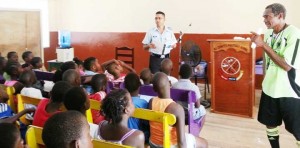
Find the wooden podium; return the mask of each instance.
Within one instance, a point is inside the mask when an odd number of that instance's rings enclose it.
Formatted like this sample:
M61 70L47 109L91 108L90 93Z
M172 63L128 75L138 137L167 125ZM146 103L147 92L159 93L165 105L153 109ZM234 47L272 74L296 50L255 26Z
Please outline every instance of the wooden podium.
M211 73L212 83L211 82L212 87L211 102L212 102L211 111L217 113L240 116L244 117L248 117L252 118L255 93L255 86L254 82L255 78L255 50L250 49L251 42L248 40L222 40L208 40L210 43L210 49L212 69Z

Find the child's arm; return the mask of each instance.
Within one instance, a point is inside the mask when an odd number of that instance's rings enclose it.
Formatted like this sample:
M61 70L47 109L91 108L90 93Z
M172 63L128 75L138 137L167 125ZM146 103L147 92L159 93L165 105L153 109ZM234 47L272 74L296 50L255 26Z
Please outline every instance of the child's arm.
M176 123L174 125L176 128L177 133L177 137L178 147L181 148L186 148L187 143L186 145L185 128L185 118L184 111L181 105L180 105L176 103L172 103L166 108L165 112L173 114L176 116Z
M11 117L3 119L0 119L0 123L12 123L16 122L19 118L27 113L30 113L35 111L35 109L33 108L27 108L29 109L25 109L17 114Z
M107 65L111 64L112 63L118 63L118 61L114 59L107 61L101 64L101 66L103 73L105 72Z
M131 67L122 61L120 60L118 60L118 61L120 65L121 66L127 69L128 71L136 73L136 71Z

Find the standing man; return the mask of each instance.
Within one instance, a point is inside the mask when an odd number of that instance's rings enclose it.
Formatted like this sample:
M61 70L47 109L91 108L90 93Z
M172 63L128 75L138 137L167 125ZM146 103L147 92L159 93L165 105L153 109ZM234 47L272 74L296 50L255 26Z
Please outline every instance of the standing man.
M150 58L149 67L151 71L153 74L159 71L160 69L160 65L162 60L170 57L170 51L174 48L176 48L176 44L177 42L174 34L171 28L165 26L165 15L163 12L159 11L157 13L156 11L155 19L156 27L153 28L148 31L145 36L142 42L143 44L143 48L151 53Z
M265 71L265 76L262 85L262 92L258 115L258 121L267 126L267 135L272 148L279 148L279 130L277 126L282 125L282 120L284 121L286 130L293 134L297 141L298 148L300 145L300 47L300 30L294 26L290 25L285 22L286 10L283 5L276 3L266 7L263 15L265 24L269 30L264 34L264 40L262 40L261 36L253 32L252 40L258 47L262 47L265 53L264 59Z

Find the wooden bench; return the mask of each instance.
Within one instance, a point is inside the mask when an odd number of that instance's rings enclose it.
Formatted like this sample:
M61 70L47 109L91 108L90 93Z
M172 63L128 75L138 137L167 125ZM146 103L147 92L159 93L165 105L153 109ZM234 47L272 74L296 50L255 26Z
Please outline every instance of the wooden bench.
M194 120L193 118L193 114L192 107L194 102L195 104L197 100L196 97L195 92L193 91L184 90L171 88L171 97L175 102L180 101L189 103L188 104L188 109L189 107L188 114L188 122L187 120L189 127L189 133L193 134L195 136L199 136L199 134L203 126L205 117L201 117L200 119ZM138 93L142 95L153 96L157 96L157 93L154 91L152 86L146 85L144 85L140 87L140 92Z
M18 101L18 112L20 112L25 109L24 106L24 104L32 104L37 106L42 99L35 98L26 96L19 94L17 95ZM87 121L90 123L93 123L91 110L89 108L86 112ZM27 125L31 124L30 123L25 117L26 117L26 114L24 115L20 118L21 122ZM60 109L63 111L67 110L63 107Z
M28 130L27 129L26 137L26 141L27 143L30 148L39 148L40 145L43 145L44 147L44 143L42 139L42 132L43 128L34 126L30 126ZM92 141L94 148L110 147L108 148L132 148L129 146L116 144L108 142L98 140L94 140Z
M42 80L53 81L54 73L50 72L38 71L34 71L36 76L38 80Z
M175 124L176 122L176 117L172 114L155 111L147 109L136 108L134 113L133 116L134 117L140 119L148 120L150 121L161 122L163 125L163 129L164 135L163 139L164 143L163 146L164 148L168 148L171 146L170 139L170 133L169 126L171 126ZM90 100L90 104L91 109L98 110L100 110L100 102L95 100Z

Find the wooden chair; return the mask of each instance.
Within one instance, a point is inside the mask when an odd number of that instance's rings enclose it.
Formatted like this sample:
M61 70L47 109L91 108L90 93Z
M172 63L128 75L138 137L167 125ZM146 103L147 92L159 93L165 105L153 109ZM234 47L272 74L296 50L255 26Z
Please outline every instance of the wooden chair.
M134 113L133 116L134 117L140 119L148 120L150 121L159 122L163 124L163 131L165 136L164 136L163 140L164 142L163 147L168 148L171 146L170 139L170 133L169 126L171 126L175 124L176 122L176 117L172 114L155 111L147 109L136 108ZM90 105L91 109L100 110L100 102L95 100L90 100Z
M115 54L115 59L120 60L122 60L124 63L129 64L130 64L133 69L134 69L134 48L122 47L116 47L115 50L116 51Z
M30 97L19 94L17 94L18 103L17 107L18 105L18 112L20 112L24 110L25 109L24 104L32 104L37 106L41 100L42 99ZM25 124L28 125L30 124L30 120L29 122L25 117L26 117L26 114L24 115L21 117L20 116L20 121Z
M175 102L180 101L187 102L188 104L189 109L188 112L187 123L189 126L189 133L190 133L196 136L199 136L199 134L204 124L204 121L205 117L195 120L193 118L193 111L191 108L196 101L197 101L196 97L195 92L186 90L175 89L171 88L171 97ZM144 85L140 87L140 90L139 94L150 96L157 96L157 93L154 91L152 86L146 85Z
M31 125L27 131L26 134L26 141L29 147L32 148L39 148L40 145L44 146L45 145L42 139L42 132L43 128ZM104 147L115 148L132 148L129 146L116 144L104 141L97 140L93 139L92 143L93 143L94 148L100 148Z

